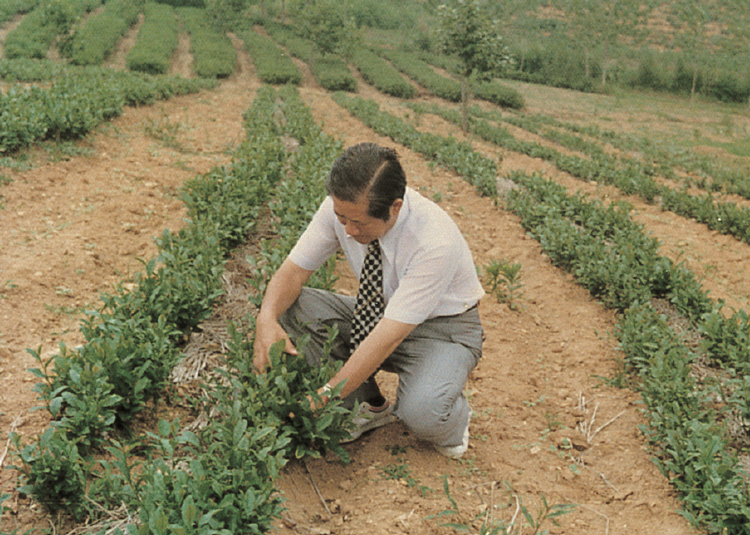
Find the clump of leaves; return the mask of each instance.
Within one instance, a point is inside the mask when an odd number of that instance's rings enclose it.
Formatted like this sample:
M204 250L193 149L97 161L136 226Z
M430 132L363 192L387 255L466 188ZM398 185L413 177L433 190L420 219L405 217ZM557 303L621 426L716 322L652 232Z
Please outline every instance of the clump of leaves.
M20 436L12 432L11 439L17 452L17 456L22 464L13 467L21 473L19 492L32 496L50 512L65 511L80 520L86 512L85 496L87 469L88 463L80 456L76 442L69 439L61 428L49 427L39 436L37 441L27 444L23 444Z
M303 336L295 342L300 355L291 355L283 351L283 341L272 347L269 366L264 373L259 373L252 363L252 346L248 336L230 325L230 362L236 369L227 376L231 381L231 390L221 395L240 400L244 415L252 426L270 426L276 429L278 434L290 438L286 450L288 458L319 457L323 451L332 451L344 462L350 462L349 454L339 443L349 437L353 427L351 411L345 408L338 396L343 386L343 382L332 389L332 397L324 406L317 390L325 384L341 366L341 362L326 361L320 366L310 366L303 355L309 340L309 336ZM337 334L337 329L332 329L324 351L329 354L331 345ZM224 399L221 404L227 404L230 400Z
M521 289L523 285L520 280L520 273L522 266L520 263L513 263L502 259L500 260L491 260L484 268L485 276L485 280L490 289L489 292L496 297L499 301L507 304L513 311L518 309L516 301L522 294Z

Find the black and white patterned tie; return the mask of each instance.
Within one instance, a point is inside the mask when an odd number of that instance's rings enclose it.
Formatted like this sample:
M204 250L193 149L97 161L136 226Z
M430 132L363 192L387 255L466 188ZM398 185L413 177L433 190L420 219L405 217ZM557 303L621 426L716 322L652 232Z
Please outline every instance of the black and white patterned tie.
M356 349L361 342L370 332L382 317L384 312L383 283L381 248L378 240L374 240L369 244L360 276L353 321L351 339L352 350Z

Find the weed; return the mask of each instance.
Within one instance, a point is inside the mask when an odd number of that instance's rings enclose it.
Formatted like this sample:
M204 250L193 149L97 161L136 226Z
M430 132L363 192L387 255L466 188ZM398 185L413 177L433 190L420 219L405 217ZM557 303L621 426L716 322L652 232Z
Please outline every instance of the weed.
M557 430L565 427L565 425L559 420L558 415L549 412L545 412L544 416L547 421L547 426L549 430L553 432Z
M1 288L3 288L7 290L12 290L18 287L12 280L7 280L2 286ZM4 293L0 293L0 299L4 299L7 297Z
M516 302L521 296L521 292L522 284L520 280L520 271L523 266L519 263L512 263L506 260L491 260L484 268L485 276L485 280L490 289L489 293L493 295L501 302L506 303L513 310L518 310Z
M557 518L571 512L576 505L570 504L564 504L550 505L545 495L541 493L541 501L535 515L524 504L522 499L513 489L509 483L505 482L506 492L506 503L502 505L495 503L495 492L496 481L491 482L491 498L487 508L472 518L467 518L462 515L457 502L450 493L448 475L443 475L443 489L451 507L427 518L427 520L433 520L445 517L453 517L456 521L443 523L439 526L452 528L457 531L478 535L527 535L546 535L549 531L541 528L548 521L557 526ZM512 518L508 521L495 518L495 511L501 508L514 511Z
M163 114L161 118L155 119L149 118L144 129L146 134L150 137L158 141L167 147L182 152L188 152L180 142L178 138L180 134L187 128L180 123L170 121L169 115Z

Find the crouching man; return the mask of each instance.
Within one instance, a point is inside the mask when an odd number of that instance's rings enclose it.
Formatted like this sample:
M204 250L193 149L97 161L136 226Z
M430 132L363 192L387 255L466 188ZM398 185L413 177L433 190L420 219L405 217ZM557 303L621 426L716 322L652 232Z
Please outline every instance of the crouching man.
M287 353L298 354L293 342L308 332L312 339L304 354L313 366L323 358L323 345L328 337L328 326L337 325L339 333L330 356L346 363L320 392L324 399L327 391L345 381L341 395L351 408L359 403L351 439L357 439L362 433L399 419L418 437L433 444L440 453L452 458L460 458L468 447L471 410L463 394L464 383L481 356L482 331L477 304L484 294L468 245L453 221L441 208L406 186L406 177L395 151L368 142L348 148L334 163L325 183L328 194L291 253L270 280L257 319L253 363L261 371L268 367L270 346L285 339ZM355 273L360 274L357 298L304 287L311 274L341 248ZM373 376L379 369L399 374L399 383L394 405L384 398Z

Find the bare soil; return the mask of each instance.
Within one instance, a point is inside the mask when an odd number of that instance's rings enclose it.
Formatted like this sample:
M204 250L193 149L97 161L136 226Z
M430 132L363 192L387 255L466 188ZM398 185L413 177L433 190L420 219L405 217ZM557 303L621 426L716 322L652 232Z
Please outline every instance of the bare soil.
M545 498L549 504L578 504L573 511L542 527L555 534L696 534L679 512L680 505L669 482L657 469L638 426L644 423L638 393L612 387L602 378L616 377L618 353L612 331L616 320L567 274L552 266L537 242L527 236L515 216L481 197L457 175L431 166L421 156L374 133L335 104L306 71L300 93L326 131L348 145L368 140L397 148L412 186L440 203L463 230L479 267L496 258L521 263L522 294L515 310L488 295L479 306L486 333L484 357L466 385L473 409L470 449L462 461L448 460L417 439L399 422L379 429L346 447L354 461L346 466L333 457L289 463L278 483L288 509L277 525L280 534L435 534L456 532L439 524L448 521L469 524L479 515L521 523L520 504L535 514ZM243 139L242 113L249 107L260 85L243 47L237 41L238 71L214 90L132 109L77 144L78 153L60 158L52 146L41 146L29 152L30 169L0 169L12 181L0 189L0 400L0 493L10 492L9 511L2 518L2 530L55 527L56 533L69 533L75 526L64 518L47 519L33 502L14 491L17 473L7 467L14 462L6 443L10 430L32 437L49 424L46 412L33 410L37 402L29 369L38 366L26 348L39 348L43 356L54 354L60 342L73 346L84 342L78 328L84 310L97 308L99 295L142 268L140 260L155 256L154 238L165 229L179 229L185 216L178 189L185 180L230 161L226 151ZM630 198L636 219L663 242L663 254L682 260L699 275L714 297L745 307L750 291L741 263L748 258L748 246ZM616 191L578 181L532 159L473 141L476 149L499 160L501 175L515 169L544 172L570 188L613 199L623 197ZM578 98L574 92L527 87L528 111L549 114L563 120L595 120L565 104ZM430 116L422 116L418 128L462 138L458 129ZM378 93L360 79L360 93L403 115L399 102ZM446 476L460 516L429 518L452 507L442 486ZM184 74L191 62L184 42L174 67ZM352 276L342 266L341 291L353 292ZM384 390L393 396L396 378L383 374ZM608 128L630 120L619 112L612 112ZM127 47L121 46L110 64L121 67ZM178 141L167 144L157 133L170 132ZM685 128L697 128L687 116Z

